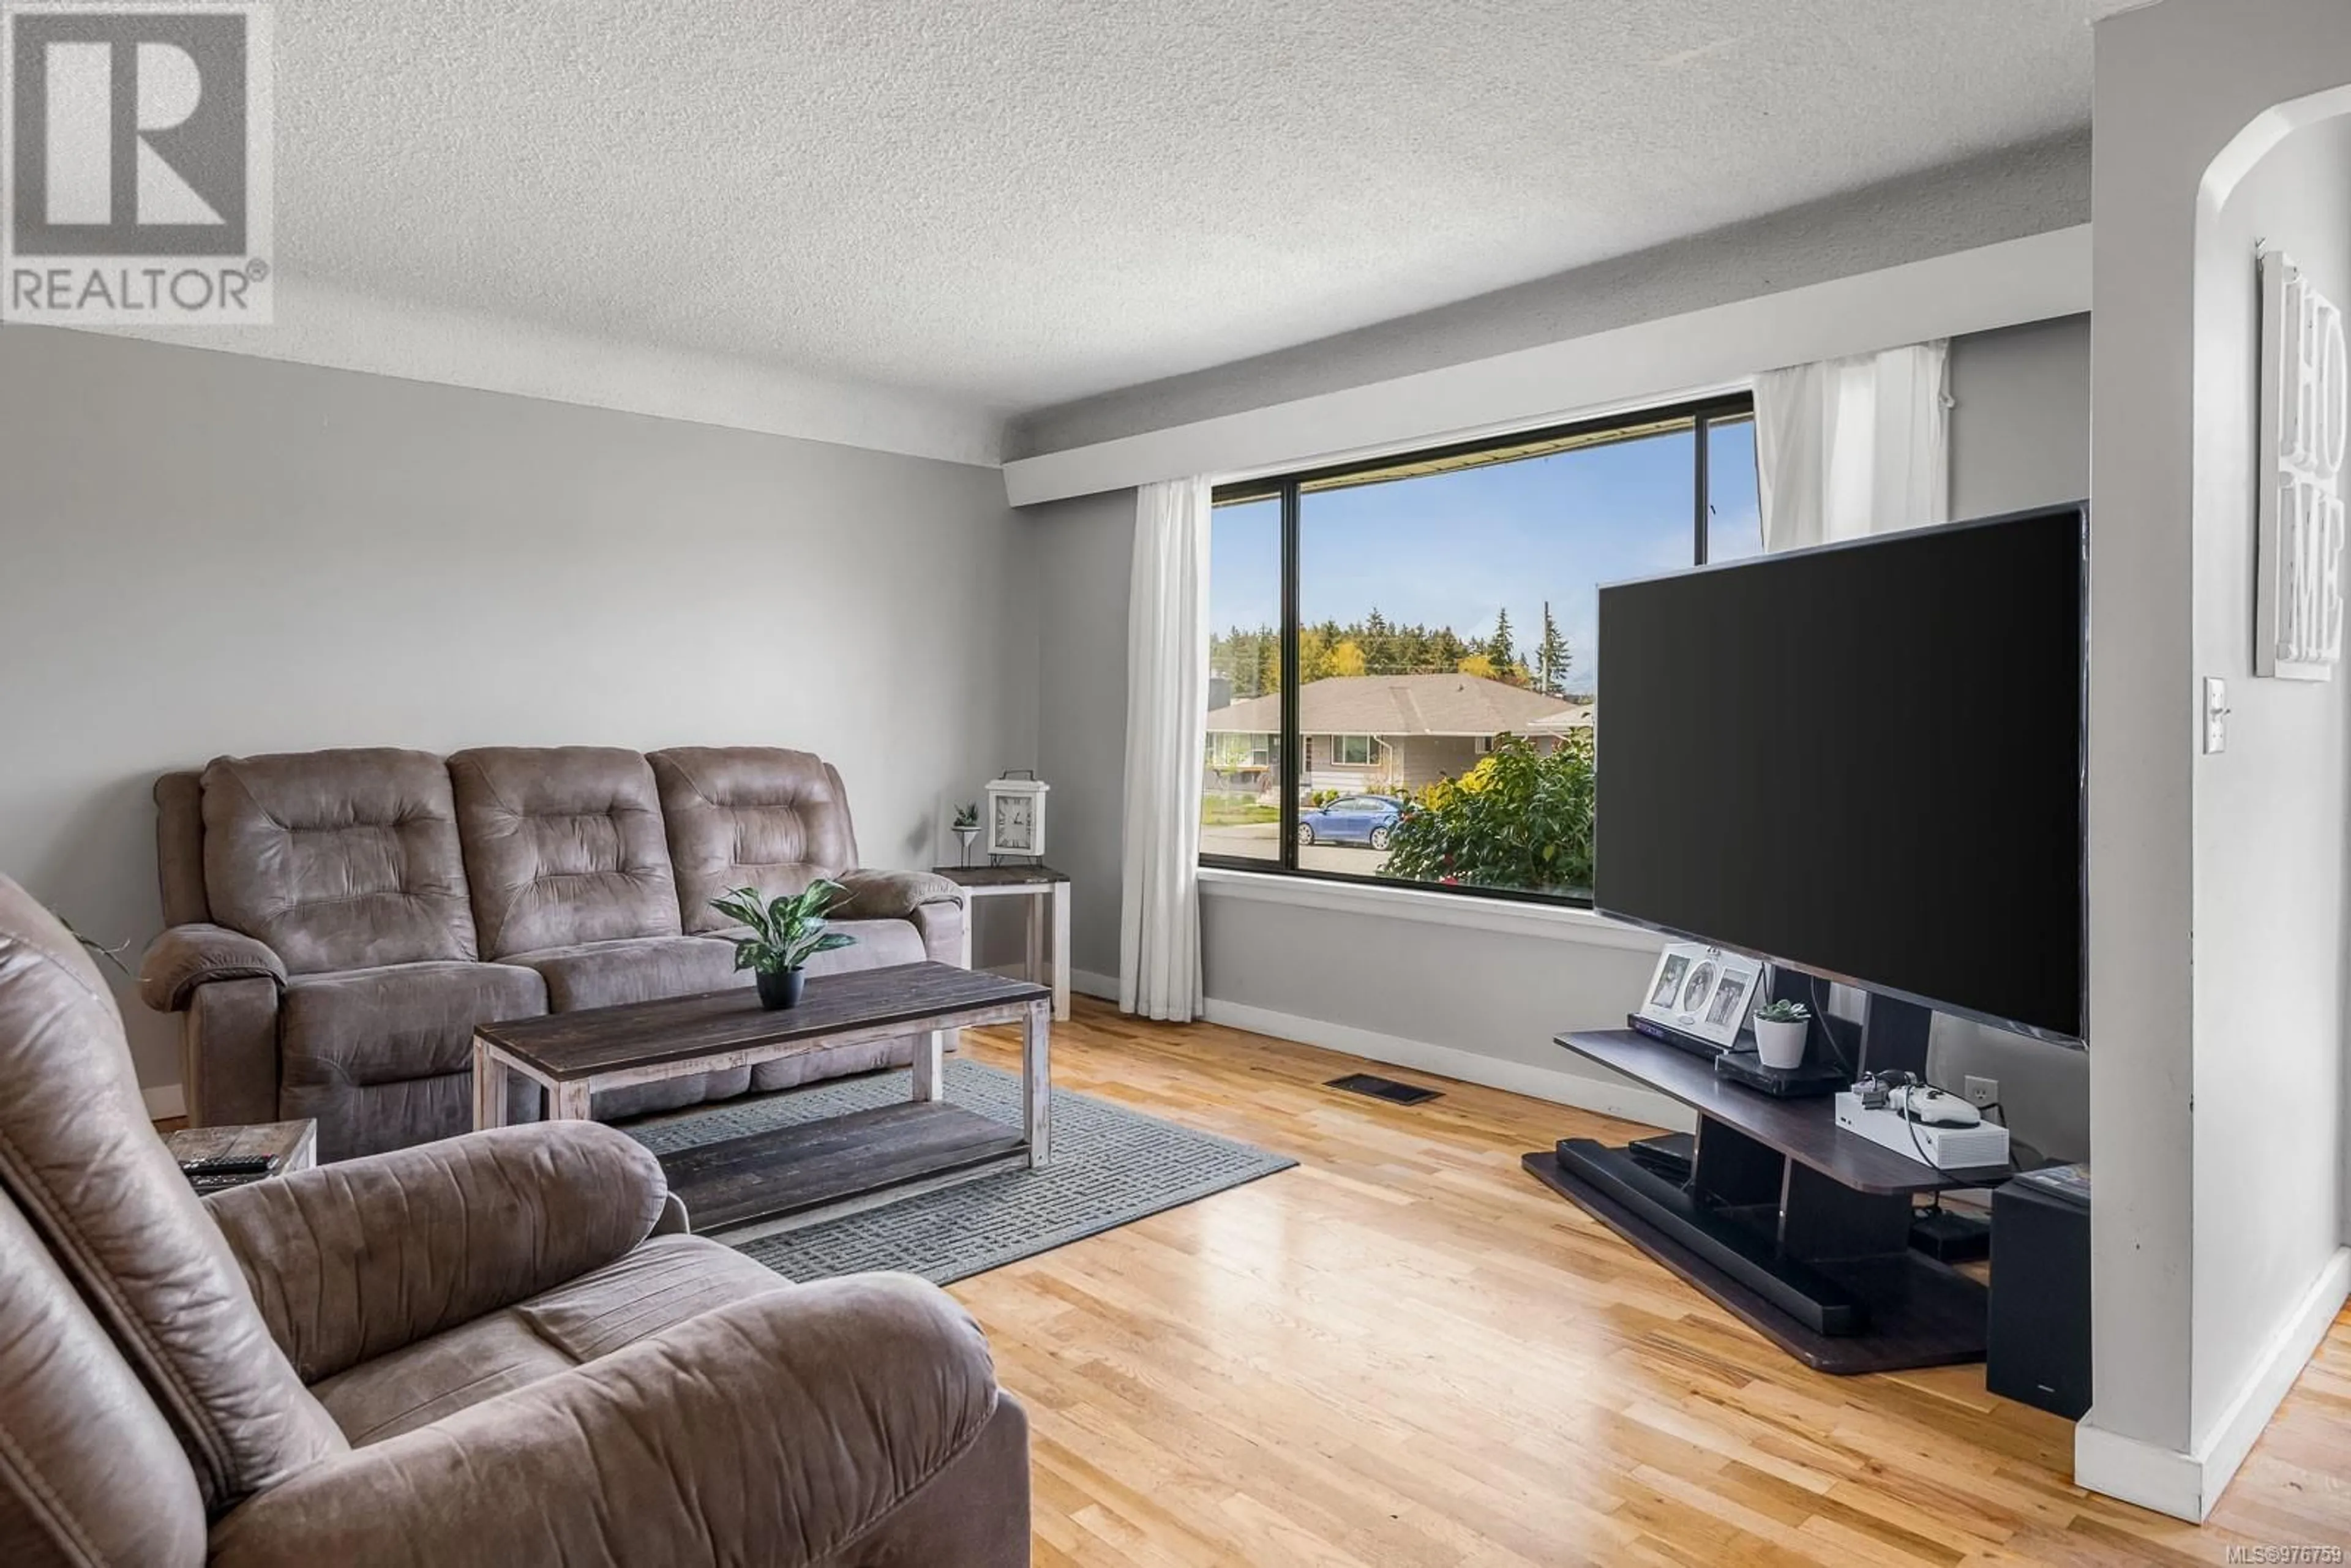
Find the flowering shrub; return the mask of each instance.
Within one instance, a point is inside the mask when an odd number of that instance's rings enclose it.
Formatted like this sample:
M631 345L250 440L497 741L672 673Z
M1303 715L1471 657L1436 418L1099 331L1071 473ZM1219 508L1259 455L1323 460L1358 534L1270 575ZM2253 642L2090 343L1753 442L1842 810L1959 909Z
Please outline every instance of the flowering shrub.
M1386 875L1439 883L1585 895L1591 890L1595 773L1593 734L1586 729L1562 737L1556 750L1541 751L1531 739L1505 735L1496 738L1492 751L1463 777L1430 784L1406 809L1394 828Z

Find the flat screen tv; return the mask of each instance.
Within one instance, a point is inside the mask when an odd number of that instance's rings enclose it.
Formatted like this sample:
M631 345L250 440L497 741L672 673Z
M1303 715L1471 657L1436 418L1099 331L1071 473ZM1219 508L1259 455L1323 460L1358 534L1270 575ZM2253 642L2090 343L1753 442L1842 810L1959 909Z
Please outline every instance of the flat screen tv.
M1602 588L1593 902L1604 914L2043 1038L2076 1045L2084 1040L2085 669L2085 509L2073 506L1791 552Z

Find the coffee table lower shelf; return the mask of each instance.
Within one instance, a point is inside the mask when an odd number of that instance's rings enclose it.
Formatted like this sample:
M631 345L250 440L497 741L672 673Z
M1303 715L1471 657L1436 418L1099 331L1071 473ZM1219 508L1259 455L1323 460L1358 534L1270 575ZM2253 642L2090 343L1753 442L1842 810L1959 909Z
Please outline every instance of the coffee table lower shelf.
M1029 1166L1029 1142L1018 1129L963 1107L941 1102L917 1102L885 1106L750 1134L660 1156L671 1191L684 1203L692 1230L698 1235L757 1226L772 1232L796 1228L998 1170Z

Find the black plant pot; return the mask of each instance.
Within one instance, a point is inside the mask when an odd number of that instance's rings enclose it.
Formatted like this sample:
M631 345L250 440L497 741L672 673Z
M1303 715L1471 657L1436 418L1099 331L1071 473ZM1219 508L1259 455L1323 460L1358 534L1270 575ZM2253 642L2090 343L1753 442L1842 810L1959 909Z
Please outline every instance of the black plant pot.
M795 1008L801 1001L806 977L804 969L794 968L778 972L760 971L756 974L757 989L763 1007L770 1011Z

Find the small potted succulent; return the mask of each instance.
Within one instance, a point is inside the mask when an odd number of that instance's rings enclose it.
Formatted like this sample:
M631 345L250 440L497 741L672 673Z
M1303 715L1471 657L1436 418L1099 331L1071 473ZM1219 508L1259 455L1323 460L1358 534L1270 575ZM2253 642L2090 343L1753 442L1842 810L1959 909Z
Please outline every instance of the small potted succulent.
M1765 1067L1790 1071L1801 1066L1805 1053L1811 1018L1809 1009L1802 1002L1782 999L1765 1002L1756 1009L1752 1017L1760 1060Z
M952 829L959 841L959 864L968 866L972 845L981 831L979 810L977 802L962 804L955 809Z
M715 910L749 928L752 935L735 939L737 970L752 969L762 1007L773 1010L796 1007L801 998L805 979L804 965L813 956L853 945L854 936L828 929L827 913L848 894L839 883L820 877L798 894L784 894L768 901L756 888L743 887L710 903Z

